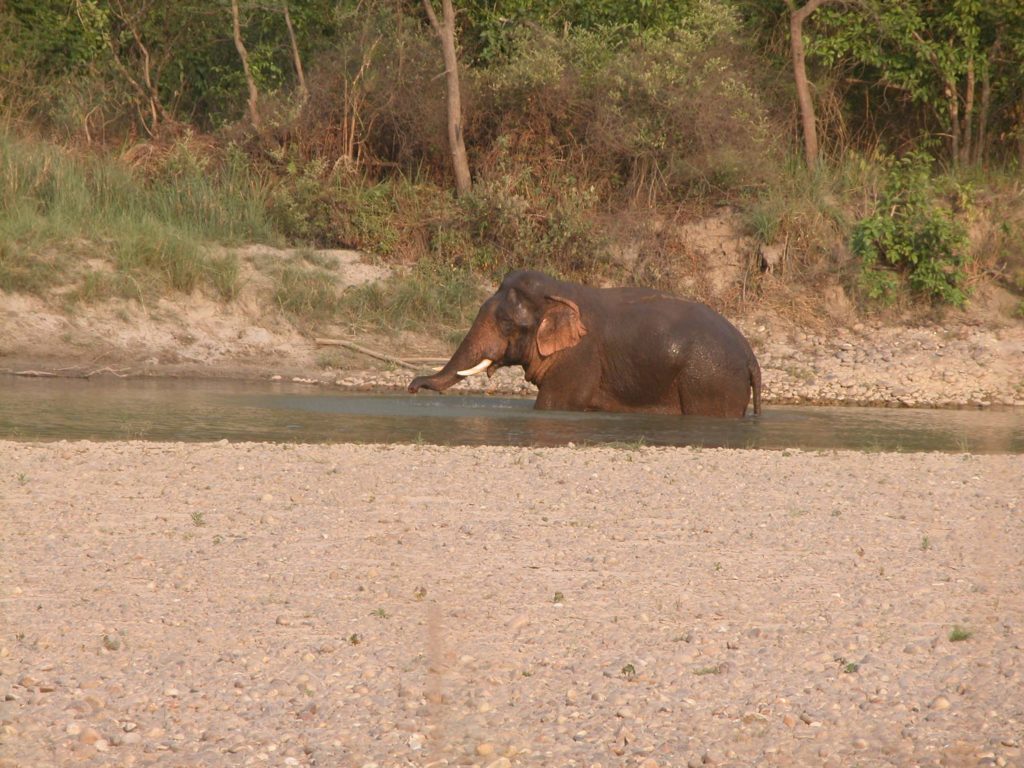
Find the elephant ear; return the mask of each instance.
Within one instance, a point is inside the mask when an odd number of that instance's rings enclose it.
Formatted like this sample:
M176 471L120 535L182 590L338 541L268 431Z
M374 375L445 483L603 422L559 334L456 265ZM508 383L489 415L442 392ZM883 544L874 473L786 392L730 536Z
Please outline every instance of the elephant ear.
M582 321L578 305L571 300L555 296L549 296L547 305L537 331L537 344L540 355L546 357L559 351L576 345L583 336L587 334L587 330Z

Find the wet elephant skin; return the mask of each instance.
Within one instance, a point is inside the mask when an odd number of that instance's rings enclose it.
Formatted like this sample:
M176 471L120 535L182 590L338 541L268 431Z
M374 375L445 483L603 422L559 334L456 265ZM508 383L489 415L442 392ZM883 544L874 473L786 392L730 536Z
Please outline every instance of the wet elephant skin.
M514 271L505 278L497 292L484 302L470 330L446 365L434 375L416 377L407 388L412 394L423 388L442 392L468 375L485 371L490 375L501 366L522 365L527 379L538 387L536 409L581 411L644 412L743 418L752 397L754 414L760 413L761 374L759 365L747 340L728 320L707 305L645 288L594 288L562 281L535 271Z

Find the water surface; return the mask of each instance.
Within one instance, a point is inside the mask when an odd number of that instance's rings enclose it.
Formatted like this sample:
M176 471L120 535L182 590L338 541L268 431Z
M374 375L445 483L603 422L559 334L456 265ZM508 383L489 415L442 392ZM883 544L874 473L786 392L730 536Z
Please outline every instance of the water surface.
M855 449L869 451L928 451L994 453L1024 453L1024 409L954 410L792 406L767 406L761 416L738 420L599 413L539 412L532 410L532 400L464 395L344 393L288 383L252 383L168 380L79 380L0 377L0 438L36 440L60 439L185 441L358 442L426 443L448 445L500 445L633 444L749 448Z

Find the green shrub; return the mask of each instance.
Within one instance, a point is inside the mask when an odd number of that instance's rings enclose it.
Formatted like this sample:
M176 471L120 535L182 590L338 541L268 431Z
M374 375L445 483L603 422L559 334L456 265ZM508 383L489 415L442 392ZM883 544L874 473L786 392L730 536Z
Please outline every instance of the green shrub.
M20 244L9 242L0 242L0 290L44 296L47 290L60 282L66 271L66 266L56 255L52 254L47 256L30 254Z
M861 285L870 298L891 301L902 275L916 292L955 306L962 306L967 298L964 267L968 258L966 229L935 202L935 191L930 174L932 161L927 155L915 152L888 163L884 186L877 200L874 213L859 222L852 232L852 250L862 261Z
M333 319L340 305L340 301L333 275L321 269L316 268L310 269L294 264L286 264L279 274L274 296L276 302L281 309L297 318L316 321Z
M464 330L470 323L479 307L482 292L478 282L470 270L435 259L427 258L416 263L408 274L395 276L383 283L374 283L350 289L343 294L339 303L339 318L357 328L393 332L407 330L444 333L456 330Z
M285 173L270 201L270 211L275 222L289 238L323 247L340 247L364 250L385 258L405 256L406 241L412 234L407 224L422 210L419 199L425 190L399 179L374 182L354 174L334 174L322 159L318 158L308 162L290 161L285 165ZM431 195L443 198L446 192L433 187L428 190Z
M592 188L580 189L576 179L557 176L539 179L526 168L518 173L511 172L478 184L471 195L459 201L460 224L470 245L468 265L493 279L498 279L514 268L541 269L568 276L594 275L607 261L607 247L591 213L597 202ZM445 240L435 235L432 244L437 247Z
M210 256L211 244L279 240L266 213L266 192L263 179L248 166L246 158L233 146L219 152L187 135L165 150L149 145L137 145L124 162L108 157L76 154L50 143L19 138L0 130L0 268L0 288L40 294L61 282L72 282L69 299L89 301L116 296L139 299L172 291L190 292L203 285L227 301L237 295L239 266L234 256ZM86 258L110 260L114 272L85 267Z
M505 141L536 169L560 165L587 185L594 184L601 196L613 195L649 205L741 190L764 180L765 170L779 149L767 110L755 85L744 70L744 51L729 35L737 22L724 12L713 23L692 31L679 29L672 35L636 39L627 45L616 44L614 30L578 30L561 37L526 27L508 42L513 47L506 59L472 73L471 97L479 117L468 126L467 141L493 159Z

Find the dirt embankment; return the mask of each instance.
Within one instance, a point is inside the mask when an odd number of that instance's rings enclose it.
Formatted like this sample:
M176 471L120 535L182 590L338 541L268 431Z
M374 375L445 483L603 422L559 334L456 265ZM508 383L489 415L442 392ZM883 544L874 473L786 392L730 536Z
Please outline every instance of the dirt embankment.
M82 306L67 314L35 298L0 293L0 371L68 375L172 375L259 378L281 377L355 389L404 387L414 372L350 350L317 346L315 336L343 337L395 357L414 360L425 371L452 351L443 341L414 334L387 337L352 333L343 328L300 329L275 306L267 278L252 266L255 260L284 257L262 246L241 250L243 274L240 296L228 305L199 295L160 300L153 306L121 301ZM949 313L944 321L891 324L855 318L837 286L838 294L822 304L822 314L833 313L828 321L799 324L765 305L733 320L751 341L762 365L766 403L847 403L914 406L957 406L1024 405L1024 322L985 308L986 296L979 296L981 307L968 314ZM727 238L729 230L711 229L702 240L692 233L692 241L705 244L708 263L718 263L715 286L723 289L740 278L736 244ZM364 263L355 251L333 251L326 255L340 263L337 280L339 289L384 277L385 269ZM482 377L458 385L464 388L527 394L533 391L516 369L503 371L492 381Z
M0 444L0 767L42 766L532 766L1011 766L1024 764L1024 584L1024 502L1021 457L779 452L682 449L548 449L116 443Z

